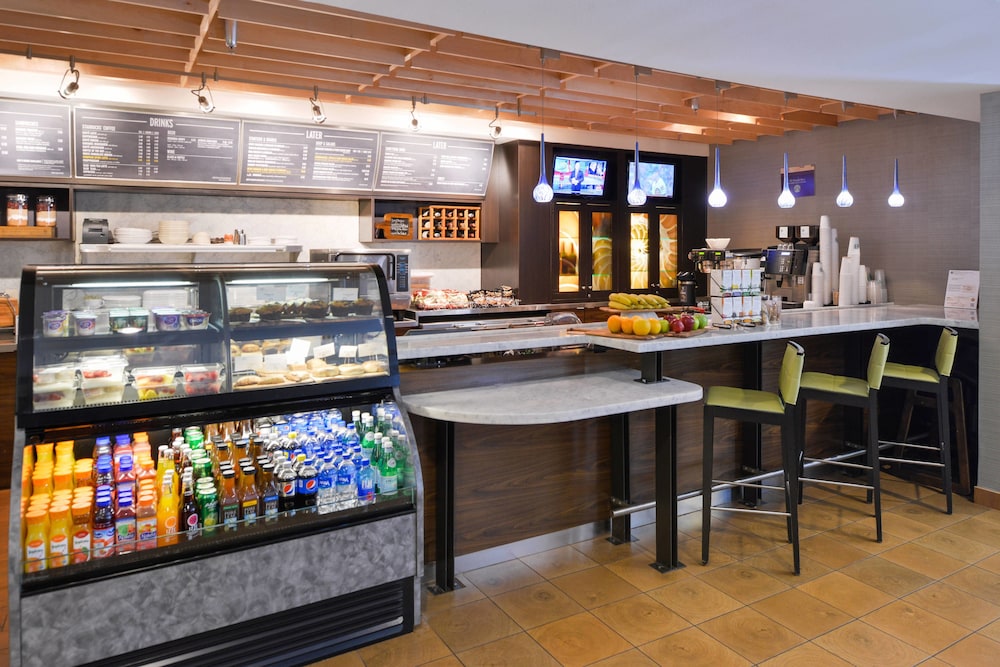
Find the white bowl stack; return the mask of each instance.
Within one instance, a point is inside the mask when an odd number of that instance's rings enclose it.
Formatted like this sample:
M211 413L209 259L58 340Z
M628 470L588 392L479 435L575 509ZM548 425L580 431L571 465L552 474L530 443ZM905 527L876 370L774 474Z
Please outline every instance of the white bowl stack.
M147 244L152 238L153 234L151 230L141 228L119 227L114 230L114 237L116 241L121 244Z
M158 234L160 243L167 245L182 245L187 243L190 237L189 221L184 221L171 220L169 221L161 221L159 224L159 230Z
M730 242L730 237L723 238L706 238L706 242L710 249L721 250L725 250Z

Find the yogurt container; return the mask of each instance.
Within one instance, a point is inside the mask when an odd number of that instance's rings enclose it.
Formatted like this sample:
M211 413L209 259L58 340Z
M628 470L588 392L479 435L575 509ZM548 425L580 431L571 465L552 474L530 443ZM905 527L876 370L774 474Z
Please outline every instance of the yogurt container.
M61 310L43 312L42 316L43 332L43 337L67 337L69 334L69 312Z
M72 315L75 327L75 333L79 336L89 336L96 334L97 322L97 317L96 313L88 311L73 311Z
M179 331L181 328L182 317L179 310L167 308L154 308L153 314L155 325L157 331Z
M189 330L202 330L208 328L209 318L209 313L201 310L188 310L183 313L183 320L185 328Z

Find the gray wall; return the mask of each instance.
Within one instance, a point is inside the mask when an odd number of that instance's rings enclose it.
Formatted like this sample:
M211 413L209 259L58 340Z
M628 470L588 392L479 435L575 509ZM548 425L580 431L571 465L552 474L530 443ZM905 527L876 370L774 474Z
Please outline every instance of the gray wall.
M1000 415L995 407L1000 403L1000 339L991 335L1000 329L1000 270L995 261L1000 255L1000 162L997 158L1000 154L1000 93L991 93L981 98L981 158L980 165L981 214L979 236L979 251L981 272L979 317L980 321L979 404L979 453L978 486L1000 492L1000 424Z
M741 142L721 148L721 179L730 201L724 209L709 209L708 230L711 237L732 237L730 248L766 247L775 243L774 226L818 224L820 215L828 215L839 236L842 256L850 236L861 238L861 261L871 270L882 268L886 273L890 299L899 304L943 303L948 269L979 269L979 124L926 115L903 115L875 121L855 121L838 127L765 138L757 142ZM781 154L787 150L791 167L815 164L816 196L799 198L792 209L780 209L775 202L780 191ZM847 154L848 184L856 202L851 208L839 209L834 201L841 188L841 156ZM890 209L886 201L891 191L893 158L900 162L900 189L906 200L904 208ZM709 166L714 170L714 151Z

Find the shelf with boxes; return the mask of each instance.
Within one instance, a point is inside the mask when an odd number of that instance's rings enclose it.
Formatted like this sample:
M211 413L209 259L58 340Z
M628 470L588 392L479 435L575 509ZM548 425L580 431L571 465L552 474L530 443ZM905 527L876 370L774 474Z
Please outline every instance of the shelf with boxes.
M418 208L417 229L417 237L421 240L466 240L479 241L481 228L480 221L480 209L479 205L473 206L430 205Z

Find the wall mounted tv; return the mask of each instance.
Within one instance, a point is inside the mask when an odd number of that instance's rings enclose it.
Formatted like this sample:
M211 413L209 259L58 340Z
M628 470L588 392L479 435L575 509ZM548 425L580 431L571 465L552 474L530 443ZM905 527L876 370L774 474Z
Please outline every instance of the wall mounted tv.
M670 163L658 163L639 161L639 179L640 185L648 197L674 198L675 170L675 165ZM627 184L630 189L635 179L635 162L629 161L628 179Z
M573 195L601 197L605 195L605 187L607 172L607 160L582 157L576 157L556 154L554 157L552 183L553 192L558 195Z

